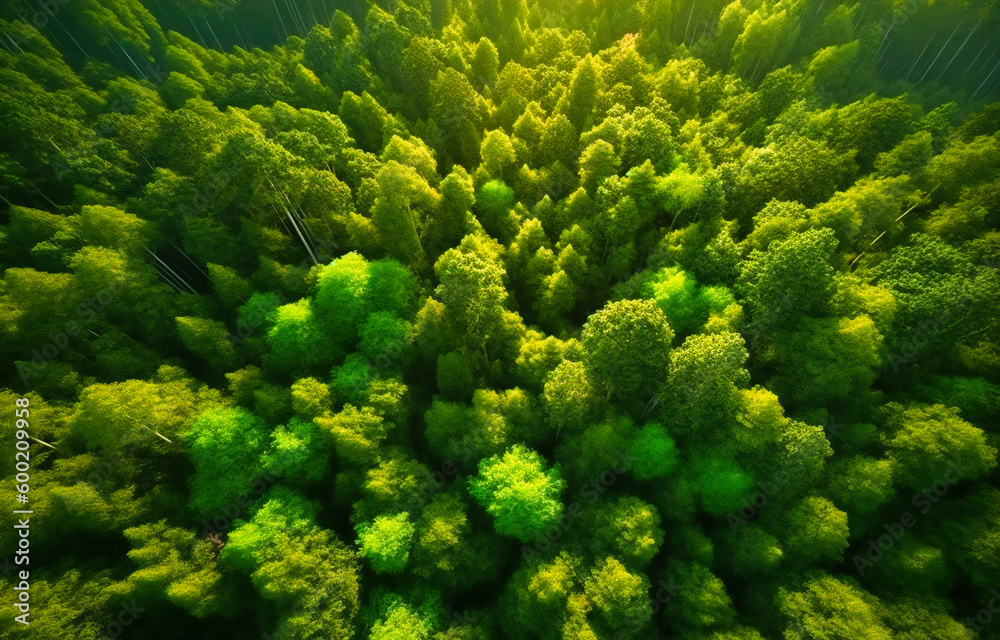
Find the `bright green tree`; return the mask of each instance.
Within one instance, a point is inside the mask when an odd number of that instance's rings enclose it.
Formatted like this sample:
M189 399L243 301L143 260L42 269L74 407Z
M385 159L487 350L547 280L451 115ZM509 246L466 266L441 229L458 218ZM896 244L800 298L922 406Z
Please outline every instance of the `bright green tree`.
M563 506L560 501L560 495L565 486L557 467L546 470L543 458L537 453L520 445L516 445L501 455L496 455L479 462L479 475L469 481L469 492L494 518L497 532L524 541L530 540L538 533L557 521L562 514Z
M393 574L400 573L405 567L409 558L411 545L415 530L407 512L402 512L393 516L380 516L370 523L362 523L356 527L359 543L359 555L368 559L376 572Z

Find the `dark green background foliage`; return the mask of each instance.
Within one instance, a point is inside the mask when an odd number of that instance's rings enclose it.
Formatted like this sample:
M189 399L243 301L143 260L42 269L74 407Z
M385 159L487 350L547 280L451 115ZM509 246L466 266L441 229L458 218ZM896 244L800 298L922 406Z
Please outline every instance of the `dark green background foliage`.
M957 640L1000 637L983 613L1000 581L1000 270L999 4L993 1L617 0L63 0L0 6L0 331L3 476L14 476L14 398L31 400L31 627L13 623L15 592L3 589L0 638L260 639L303 640L762 640ZM0 512L3 562L15 548L10 510ZM125 628L115 626L124 606L138 613Z

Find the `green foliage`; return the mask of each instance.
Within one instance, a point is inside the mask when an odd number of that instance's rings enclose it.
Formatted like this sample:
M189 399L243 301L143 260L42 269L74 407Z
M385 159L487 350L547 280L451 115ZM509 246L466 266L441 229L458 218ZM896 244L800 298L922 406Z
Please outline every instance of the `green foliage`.
M648 580L644 575L631 573L616 558L606 558L597 565L587 578L585 584L585 591L601 619L609 629L616 629L627 627L642 627L646 625L651 616L650 603L647 596L648 588Z
M307 372L329 364L336 355L335 346L320 326L314 314L311 301L306 298L297 302L279 307L275 310L274 324L267 334L268 343L271 349L269 363L278 369L290 372Z
M681 336L696 332L713 313L719 313L735 301L730 291L724 287L699 287L691 276L677 267L668 267L658 272L643 285L643 295L655 300L663 312L672 328Z
M260 458L266 444L266 430L262 420L242 408L211 409L198 417L191 426L187 436L195 472L191 479L191 507L201 517L213 518L229 505L248 498L252 492L258 491L256 484L261 481Z
M831 482L831 490L836 497L852 511L866 513L873 511L882 504L892 499L894 495L893 482L895 462L887 459L873 459L858 456L830 470L834 477Z
M516 220L512 216L511 210L515 202L514 191L501 180L492 180L482 185L477 191L475 197L475 207L483 227L493 236L506 243L510 241L515 231Z
M674 614L675 621L672 626L676 629L686 631L703 630L722 627L732 621L734 614L731 600L726 591L724 583L705 566L698 563L679 563L675 561L669 567L672 584L684 585L676 589L676 596L667 603L667 611Z
M358 525L357 530L360 547L359 555L368 559L376 573L400 573L405 567L409 558L411 544L415 530L406 511L393 516L379 516L372 522Z
M622 559L629 567L642 568L649 564L658 551L663 541L663 532L660 526L660 517L656 508L632 496L628 496L597 507L590 513L585 516L584 525L588 527L588 535L591 551L594 557L612 556Z
M467 513L467 507L456 493L443 493L434 496L424 508L416 525L417 529L414 539L411 566L414 573L438 584L443 584L449 587L464 587L494 578L498 567L496 559L488 555L495 548L485 535L479 533L473 534Z
M380 445L386 437L390 426L372 407L364 407L360 408L348 403L341 412L333 415L325 415L315 420L321 429L330 434L335 444L338 456L345 461L355 464L368 464L377 458Z
M692 481L705 510L714 515L721 516L738 510L741 500L745 498L753 486L753 478L741 469L735 462L721 458L698 459L692 466Z
M317 281L317 290L314 302L318 318L323 322L326 332L339 342L344 343L354 336L364 312L363 299L368 281L368 263L360 254L350 253L333 261L320 272Z
M402 640L411 638L415 640L426 640L430 637L431 629L427 621L416 612L404 604L400 604L391 608L386 618L375 623L371 630L370 639L375 640Z
M914 405L907 407L893 404L886 407L887 414L885 441L897 470L896 477L907 486L915 488L943 480L952 483L962 480L973 480L995 467L997 450L989 445L985 433L960 418L957 410L940 405Z
M186 347L207 361L223 368L230 368L235 362L235 350L229 338L229 333L223 323L196 317L180 317L176 319L179 336Z
M503 284L504 272L498 258L498 248L494 243L470 235L465 237L459 247L447 250L436 262L434 268L440 282L435 291L435 297L444 304L444 328L453 340L468 347L470 352L481 351L497 338L501 338L507 292ZM419 342L424 325L418 317L417 329Z
M165 367L159 371L166 379L148 382L136 380L112 384L94 384L83 390L76 405L67 420L70 437L80 442L89 450L115 450L143 441L148 441L150 435L161 434L169 439L182 438L202 412L216 404L223 404L217 391L199 388L183 375L176 375L179 370Z
M749 356L741 335L726 331L714 334L698 334L689 336L672 355L668 372L668 385L677 414L670 417L678 431L690 433L722 419L731 413L736 402L737 389L749 383L749 374L743 366Z
M271 432L271 447L263 458L264 468L276 477L281 477L287 484L295 486L320 480L326 473L330 455L320 436L320 431L315 422L293 418L287 426L280 426Z
M210 541L196 539L194 535L182 529L169 527L164 521L124 530L124 534L133 547L127 554L140 567L128 577L128 581L135 589L139 598L164 597L196 617L203 618L233 605L225 601L229 593L223 582L223 577L216 564Z
M383 244L392 256L410 265L420 264L424 258L418 231L422 211L431 210L436 207L440 197L413 167L405 166L391 159L379 171L376 178L379 191L371 210L371 220Z
M745 230L749 232L749 218L761 207L772 199L798 201L807 206L812 206L828 199L854 172L853 152L840 154L824 142L801 136L791 136L768 146L748 153L737 179L738 190L732 200L732 210L741 220Z
M559 431L564 428L578 430L597 413L600 402L600 397L589 377L585 365L578 362L567 361L561 364L546 378L543 397L546 412L551 425Z
M823 315L834 287L833 269L828 262L836 246L833 231L829 229L807 230L782 242L773 243L765 252L751 253L735 286L741 302L749 310L752 324L760 332L769 332L778 327L790 326L801 317Z
M275 634L292 638L313 639L325 636L342 640L348 640L353 632L353 619L359 607L357 568L354 554L328 531L314 528L310 531L296 536L280 533L274 540L272 546L262 553L262 562L252 576L255 589L264 598L272 601L283 612L276 625Z
M317 417L329 409L331 400L329 387L315 378L302 378L293 383L291 388L293 408L296 414L309 418Z
M847 547L849 531L847 514L839 510L829 501L823 498L810 497L801 501L789 512L785 525L785 547L788 557L795 561L810 563L839 561L843 552Z
M670 347L674 332L661 310L650 301L621 301L609 304L589 318L583 329L582 342L586 364L609 395L628 401L640 400L645 401L663 379L670 353ZM637 345L642 345L642 351L636 352Z
M629 454L633 462L633 473L638 480L660 479L666 477L677 465L679 461L679 456L675 442L669 435L666 428L656 423L650 423L643 426L632 443Z
M572 597L571 591L578 580L577 576L580 562L579 558L564 552L549 561L544 561L521 567L512 577L502 598L505 627L512 629L520 627L532 626L544 635L550 636L558 634L558 614Z
M790 620L785 632L789 637L798 640L818 635L834 639L857 638L867 640L879 640L891 638L891 633L881 620L881 603L873 596L851 583L826 575L809 581L799 590L781 593L780 599L782 612Z
M790 404L796 405L824 406L835 399L855 396L867 392L875 377L875 371L881 361L882 338L871 319L863 314L853 318L827 319L805 318L800 324L800 330L788 336L780 335L773 348L774 357L780 362L783 373L772 378L773 389Z
M621 164L621 160L617 155L613 146L605 140L597 140L589 145L582 153L580 157L580 175L582 186L592 193L596 192L597 187L602 183L605 178L616 175Z
M13 428L0 430L0 455L30 513L0 513L12 533L30 515L30 537L8 536L0 547L14 588L1 596L0 638L271 638L287 640L587 640L679 638L709 640L965 640L981 622L1000 573L1000 493L994 488L1000 403L1000 114L994 50L999 14L987 3L722 2L501 0L271 3L135 0L44 1L0 18L0 352L9 363L0 390Z
M784 556L784 552L780 543L775 537L760 527L752 526L740 526L731 536L730 544L733 569L737 574L751 578L761 575L772 574L780 565Z
M522 446L516 445L502 455L493 456L480 462L478 476L469 481L470 494L495 518L495 526L498 533L526 541L530 539L560 518L563 508L559 498L565 486L557 467L546 471L541 455Z

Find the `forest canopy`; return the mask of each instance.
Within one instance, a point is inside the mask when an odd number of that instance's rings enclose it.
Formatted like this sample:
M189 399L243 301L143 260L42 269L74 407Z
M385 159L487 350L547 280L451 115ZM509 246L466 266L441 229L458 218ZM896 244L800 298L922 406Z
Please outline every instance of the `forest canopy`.
M1000 638L1000 106L1000 4L992 0L711 0L283 0L57 0L0 7L0 329L3 474L30 510L30 564L19 513L2 511L0 638L310 640L954 640Z

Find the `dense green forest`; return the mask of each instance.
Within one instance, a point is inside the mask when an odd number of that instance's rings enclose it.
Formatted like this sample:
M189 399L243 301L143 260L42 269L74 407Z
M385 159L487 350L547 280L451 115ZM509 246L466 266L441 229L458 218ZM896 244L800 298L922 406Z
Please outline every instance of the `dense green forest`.
M1000 638L1000 6L992 0L358 0L11 0L0 5L0 321L2 502L0 639L167 640L963 640Z

